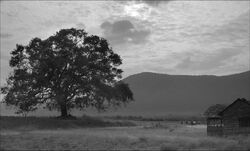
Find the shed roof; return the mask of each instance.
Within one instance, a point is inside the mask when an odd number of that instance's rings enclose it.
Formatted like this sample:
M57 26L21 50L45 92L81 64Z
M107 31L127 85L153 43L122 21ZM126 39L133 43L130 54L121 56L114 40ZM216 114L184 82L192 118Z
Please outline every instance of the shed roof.
M240 101L241 102L243 102L250 106L250 101L245 99L246 98L238 98L238 99L233 102L233 103L228 106L223 110L219 113L217 114L221 116L222 114L223 116L223 113L236 103Z

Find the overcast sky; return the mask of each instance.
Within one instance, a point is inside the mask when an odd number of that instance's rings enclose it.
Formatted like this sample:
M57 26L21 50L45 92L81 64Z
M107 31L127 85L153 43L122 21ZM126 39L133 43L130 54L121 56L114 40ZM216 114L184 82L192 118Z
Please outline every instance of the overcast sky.
M26 44L34 37L46 38L60 29L74 27L79 28L83 28L90 34L95 34L104 37L108 39L115 52L122 56L123 62L121 67L124 71L123 77L133 74L146 71L170 74L186 74L197 75L204 74L223 75L241 72L249 70L249 49L250 33L249 29L250 11L250 1L171 1L167 2L147 1L82 1L84 2L76 1L38 1L34 2L30 1L5 1L1 1L1 86L11 70L8 64L10 57L10 52L14 49L16 44Z

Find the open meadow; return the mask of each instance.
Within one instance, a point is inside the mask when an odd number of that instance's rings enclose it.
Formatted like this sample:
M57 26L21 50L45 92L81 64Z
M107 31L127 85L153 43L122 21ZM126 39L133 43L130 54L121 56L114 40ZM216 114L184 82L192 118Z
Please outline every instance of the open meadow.
M48 150L129 150L207 150L250 150L250 136L218 137L208 137L206 134L206 125L191 125L181 124L177 121L145 121L123 120L105 119L93 118L85 116L76 120L64 120L53 118L45 118L29 117L25 119L21 117L1 117L1 150L39 150L43 149Z

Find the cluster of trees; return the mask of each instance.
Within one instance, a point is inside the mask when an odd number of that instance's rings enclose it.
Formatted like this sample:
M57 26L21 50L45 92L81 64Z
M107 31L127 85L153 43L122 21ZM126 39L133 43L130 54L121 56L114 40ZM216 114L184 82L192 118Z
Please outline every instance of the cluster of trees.
M25 46L17 44L16 49L11 52L11 59L9 63L13 70L7 80L7 85L1 88L1 92L5 94L4 101L8 105L13 105L18 107L17 113L27 114L27 112L36 110L39 104L45 104L50 110L57 109L61 112L61 116L65 117L69 116L69 110L74 109L72 108L83 109L89 107L93 107L99 110L105 110L111 106L120 106L121 104L125 104L133 100L133 94L130 89L129 86L121 81L123 71L117 67L123 63L120 56L113 51L106 39L93 35L89 35L82 29L70 28L72 29L63 29L46 39L34 38Z
M224 104L216 104L211 106L204 112L204 116L207 117L209 117L218 116L218 112L219 113L224 110L227 106Z

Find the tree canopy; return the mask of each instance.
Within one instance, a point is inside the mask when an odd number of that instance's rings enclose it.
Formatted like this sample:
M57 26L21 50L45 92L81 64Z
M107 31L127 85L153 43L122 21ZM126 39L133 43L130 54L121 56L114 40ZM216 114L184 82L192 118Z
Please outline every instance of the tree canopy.
M111 106L120 106L121 104L125 104L133 100L133 94L128 85L121 81L123 71L117 67L123 63L120 56L113 51L106 39L93 35L89 35L82 29L72 29L62 29L55 34L44 40L38 38L34 38L25 46L17 44L16 49L11 52L11 58L9 64L14 70L7 79L7 85L1 89L2 93L5 94L4 101L9 105L14 105L18 107L21 112L31 111L36 109L37 105L44 104L50 109L59 109L61 112L61 116L68 116L68 111L74 108L83 109L89 107L93 107L99 110L105 110Z
M204 112L204 116L209 117L217 117L220 112L224 110L227 106L223 104L216 104L211 106Z

